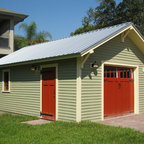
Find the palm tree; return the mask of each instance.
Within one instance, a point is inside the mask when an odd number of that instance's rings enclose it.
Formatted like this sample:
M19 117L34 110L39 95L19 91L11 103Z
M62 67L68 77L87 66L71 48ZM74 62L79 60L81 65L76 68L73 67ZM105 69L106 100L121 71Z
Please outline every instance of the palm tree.
M25 39L24 41L26 42L22 42L26 44L26 45L30 45L38 43L41 43L49 40L46 40L46 38L50 38L51 41L52 37L50 33L48 32L43 31L41 32L37 32L37 26L35 22L31 22L29 25L25 23L21 24L19 27L19 29L23 29L25 33Z

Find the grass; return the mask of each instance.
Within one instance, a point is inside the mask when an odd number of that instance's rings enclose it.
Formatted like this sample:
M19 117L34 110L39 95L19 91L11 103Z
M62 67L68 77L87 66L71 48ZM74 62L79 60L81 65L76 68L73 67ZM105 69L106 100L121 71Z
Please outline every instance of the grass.
M87 121L81 122L82 123L68 122L54 122L42 125L31 125L19 123L23 121L35 119L34 117L24 116L18 115L2 114L4 115L0 115L0 144L143 144L144 142L144 133L141 133L137 131L132 130L132 129L116 127L106 126L99 124Z

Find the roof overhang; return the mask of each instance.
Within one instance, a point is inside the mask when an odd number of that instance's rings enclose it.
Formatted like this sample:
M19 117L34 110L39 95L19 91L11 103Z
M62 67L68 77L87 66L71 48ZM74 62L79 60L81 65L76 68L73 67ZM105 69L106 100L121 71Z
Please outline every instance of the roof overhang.
M116 31L110 35L94 44L89 47L88 47L82 51L77 52L70 54L66 54L54 56L49 57L45 58L47 57L42 58L42 57L36 59L32 59L20 61L16 61L9 63L5 62L5 63L0 65L0 69L2 67L7 67L19 65L32 64L38 64L50 61L60 60L63 59L67 59L79 57L82 57L82 63L84 64L88 57L92 54L94 50L107 42L116 37L120 35L122 39L121 38L121 42L124 42L124 39L127 37L129 37L137 47L142 53L143 55L144 53L144 39L143 37L137 29L132 23L129 23L129 25L127 25Z
M80 53L75 53L77 54L73 54L60 56L48 58L40 59L28 61L23 62L15 63L10 64L0 65L0 69L3 68L7 67L16 66L24 65L33 64L31 65L36 64L41 65L41 63L44 63L54 61L62 60L66 59L70 59L74 58L81 57Z
M8 29L9 31L9 23L10 19L13 19L14 21L14 25L15 25L20 22L24 20L24 19L28 17L28 15L23 14L13 11L1 8L0 9L0 27L2 27L1 34L7 31Z
M94 50L107 42L119 35L124 34L122 33L127 32L127 35L125 36L128 36L140 50L144 55L144 38L136 27L132 24L131 25L125 28L111 36L103 40L96 44L91 47L90 47L85 51L81 53L81 56L83 56L91 52L91 50Z
M144 40L143 36L142 36L137 28L133 25L128 35L128 36L140 50L144 55Z

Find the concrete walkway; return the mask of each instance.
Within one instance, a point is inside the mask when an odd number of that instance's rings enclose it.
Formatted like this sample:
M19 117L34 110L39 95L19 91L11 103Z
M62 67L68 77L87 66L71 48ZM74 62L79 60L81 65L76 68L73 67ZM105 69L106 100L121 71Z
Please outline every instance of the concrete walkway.
M39 119L35 120L22 122L20 123L24 123L32 125L38 125L50 123L52 121L42 119Z
M107 125L116 126L131 128L137 130L142 131L140 132L144 132L144 114L140 114L138 115L134 115L124 116L116 118L108 119L105 120L100 122L99 123Z

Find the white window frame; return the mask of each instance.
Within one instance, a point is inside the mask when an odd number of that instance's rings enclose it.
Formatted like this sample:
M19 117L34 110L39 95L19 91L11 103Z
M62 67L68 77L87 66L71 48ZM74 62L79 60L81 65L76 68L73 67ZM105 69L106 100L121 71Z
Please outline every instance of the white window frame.
M2 70L2 92L7 93L11 92L10 91L10 69L4 69L6 70ZM9 76L8 85L9 86L7 92L4 88L4 72L8 72Z

